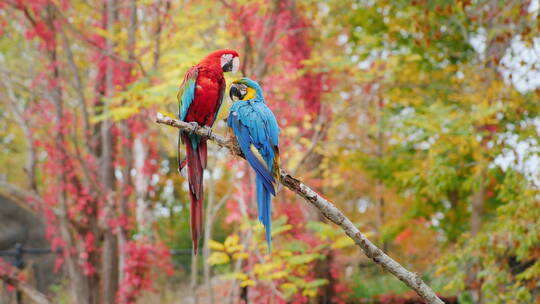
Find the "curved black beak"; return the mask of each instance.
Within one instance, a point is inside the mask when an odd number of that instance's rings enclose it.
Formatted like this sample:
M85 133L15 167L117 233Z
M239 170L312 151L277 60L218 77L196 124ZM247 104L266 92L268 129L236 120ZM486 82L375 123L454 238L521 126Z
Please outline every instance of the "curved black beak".
M241 87L244 85L240 84L233 84L230 89L229 92L229 96L232 101L236 101L234 97L236 97L236 100L242 100L243 98L246 94L246 90Z
M223 72L231 72L233 68L233 61L232 60L228 61L225 65L224 64L222 68Z
M234 73L238 71L239 70L240 62L239 58L238 57L234 57L230 59L224 65L222 62L222 71L225 72L232 72Z

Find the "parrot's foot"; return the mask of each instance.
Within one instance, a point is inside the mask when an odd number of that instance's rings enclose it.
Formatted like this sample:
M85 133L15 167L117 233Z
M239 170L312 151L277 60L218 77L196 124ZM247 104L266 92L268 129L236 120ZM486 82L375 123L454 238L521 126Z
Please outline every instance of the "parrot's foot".
M193 135L195 132L198 127L199 129L199 124L196 122L187 122L193 127L193 131L192 129L189 133L189 135Z
M178 172L183 176L185 176L185 172L184 171L186 170L183 170L187 164L187 157L185 157L181 160L179 160L178 168Z
M207 139L211 137L212 135L212 128L207 126L204 126L203 128L205 133L204 137L208 138Z

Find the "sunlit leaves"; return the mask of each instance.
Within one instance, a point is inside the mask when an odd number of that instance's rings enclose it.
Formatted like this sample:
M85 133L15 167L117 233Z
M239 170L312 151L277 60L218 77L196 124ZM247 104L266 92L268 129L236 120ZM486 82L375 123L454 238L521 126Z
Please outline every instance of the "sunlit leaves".
M521 35L538 36L538 20L533 20L537 13L530 10L528 1L503 4L497 1L464 1L452 2L420 0L415 1L340 1L329 5L331 11L339 15L343 26L338 40L350 58L350 65L362 72L349 74L341 79L339 86L351 79L351 89L340 91L335 100L346 100L332 103L336 114L328 134L329 142L319 149L324 156L321 166L327 187L351 207L351 213L360 210L360 216L374 221L383 242L393 242L389 250L398 255L397 244L410 251L413 247L449 245L454 262L443 265L447 270L439 275L453 278L450 290L461 290L469 288L465 282L466 270L477 264L485 294L505 304L514 292L522 301L530 301L525 292L533 285L514 277L507 268L508 258L515 255L522 264L535 258L539 235L535 209L538 204L538 191L528 180L527 170L520 170L524 162L510 156L518 154L504 139L510 136L524 140L538 137L537 131L526 130L526 122L538 115L537 94L520 94L509 81L501 76L499 62L512 40ZM485 187L482 220L484 233L473 238L470 234L471 201L481 187ZM533 267L522 275L535 280ZM423 233L431 242L425 243L419 238ZM509 156L504 163L500 157L503 151ZM506 168L501 171L495 164L495 159ZM423 249L433 253L430 259L437 259L435 250ZM515 282L506 289L505 280Z
M332 243L331 248L334 249L340 249L350 247L355 245L354 241L349 237L345 235L341 235Z
M320 287L329 283L327 279L313 277L312 267L317 263L325 260L329 248L337 250L353 247L354 243L338 229L334 229L331 225L318 222L308 222L306 228L313 232L320 244L316 246L297 246L302 243L290 238L292 237L286 232L293 228L287 221L287 217L281 216L273 222L273 247L271 255L261 251L266 251L266 243L264 238L257 237L246 243L242 243L236 234L228 236L223 244L213 241L209 244L213 250L208 262L223 269L231 269L224 266L232 266L250 257L257 257L256 262L245 272L225 272L224 278L238 280L242 286L250 286L258 284L275 284L283 294L287 298L300 294L309 297L315 297ZM264 232L262 228L255 231L262 236ZM243 228L247 230L248 226Z
M230 261L230 257L224 252L213 252L209 258L208 258L207 262L212 265L219 265L228 263Z
M247 255L241 250L245 249L243 245L239 243L239 237L236 233L228 236L223 244L215 241L211 240L209 246L213 251L211 255L208 259L208 263L212 265L219 265L229 263L233 259L244 259Z
M321 222L308 222L307 225L308 228L316 233L321 239L331 241L330 247L333 249L341 249L351 247L355 245L353 240L342 232L341 230L337 229L331 225ZM373 235L369 231L363 232L367 237L371 237Z
M213 240L209 240L209 248L215 251L223 251L225 250L225 246L222 244Z

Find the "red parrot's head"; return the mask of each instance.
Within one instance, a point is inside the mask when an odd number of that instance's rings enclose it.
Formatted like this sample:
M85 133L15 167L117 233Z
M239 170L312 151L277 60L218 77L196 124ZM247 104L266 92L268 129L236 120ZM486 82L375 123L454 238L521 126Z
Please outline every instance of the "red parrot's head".
M219 50L210 54L201 61L207 63L214 65L219 65L223 72L234 72L238 71L240 63L239 56L237 52L233 50Z

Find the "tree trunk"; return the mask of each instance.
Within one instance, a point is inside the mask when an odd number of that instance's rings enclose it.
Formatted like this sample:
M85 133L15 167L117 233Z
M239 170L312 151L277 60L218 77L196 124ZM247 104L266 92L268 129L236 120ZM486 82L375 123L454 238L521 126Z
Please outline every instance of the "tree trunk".
M207 186L207 192L208 196L206 209L205 222L204 238L203 253L203 268L204 278L205 284L208 290L210 304L214 304L215 303L213 286L211 281L210 264L206 262L208 260L210 253L209 242L212 238L213 218L214 214L213 210L215 203L215 182L213 178L213 172L209 170Z
M103 252L103 271L102 269L103 277L103 303L114 304L116 301L116 293L118 289L118 274L119 276L118 267L118 243L117 236L110 231L106 231L104 235Z
M102 303L109 304L114 304L118 287L118 243L116 234L108 228L104 233L103 252L102 260L103 296ZM102 122L101 129L101 159L100 176L107 193L106 195L111 195L114 188L113 147L113 141L111 132L112 122L109 118ZM114 34L113 25L115 18L116 0L109 0L106 6L107 26L107 30L110 36L106 42L107 52L110 56L113 52L113 42L111 38ZM106 93L108 97L112 96L114 91L113 80L113 63L111 58L107 56L106 83ZM105 215L106 220L115 212L114 199L108 198L106 202L108 214ZM104 112L109 112L108 104L104 104Z
M86 304L97 304L99 299L91 292L97 286L90 286L88 278L83 272L77 255L73 255L66 251L64 254L68 270L68 274L71 280L70 292L73 299L79 299L79 303ZM77 247L76 241L71 234L69 218L68 217L68 198L65 190L61 190L58 195L59 207L59 216L58 216L60 232L67 245L68 248L72 248ZM61 125L64 119L63 96L61 88L57 86L53 88L51 96L54 100L56 124ZM60 84L60 71L57 62L57 51L55 43L55 47L49 51L49 58L51 63L54 67L52 77ZM59 152L63 154L60 160L62 169L58 177L59 184L64 185L68 182L65 169L67 165L66 161L67 157L63 149ZM55 21L55 12L53 8L49 6L47 8L47 23L51 29ZM61 147L65 145L65 137L62 130L58 130L55 136L55 140L57 147Z
M146 196L149 182L149 177L144 174L144 167L148 152L142 141L141 134L135 138L133 143L134 165L136 172L134 187L135 186L137 208L136 217L139 231L145 235L151 236L151 227L154 220L151 208Z
M476 236L480 232L482 221L483 212L485 196L485 186L482 184L477 191L473 194L471 203L472 203L470 223L470 228L471 236Z
M335 297L334 286L336 282L332 276L331 271L331 265L333 261L333 253L332 249L327 251L326 259L319 261L316 265L315 273L316 272L318 278L324 278L328 280L328 284L322 286L319 293L317 297L316 303L324 304L328 303L332 303L332 299Z
M191 256L191 281L190 285L192 292L194 304L198 304L198 295L197 290L198 282L197 284L198 278L198 272L197 255L195 255L192 251Z
M473 238L479 233L481 229L483 210L485 197L484 174L480 175L480 185L476 192L473 195L471 201L470 233ZM475 261L468 266L468 283L473 301L476 304L483 304L484 302L481 287L482 285L479 281L477 274L479 266Z

